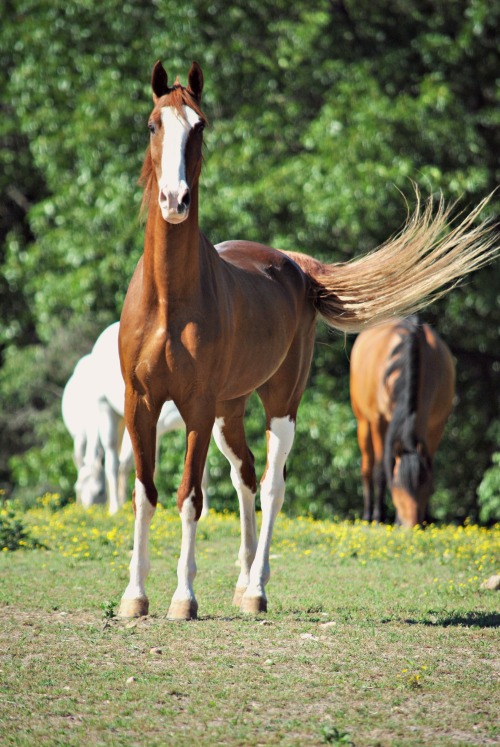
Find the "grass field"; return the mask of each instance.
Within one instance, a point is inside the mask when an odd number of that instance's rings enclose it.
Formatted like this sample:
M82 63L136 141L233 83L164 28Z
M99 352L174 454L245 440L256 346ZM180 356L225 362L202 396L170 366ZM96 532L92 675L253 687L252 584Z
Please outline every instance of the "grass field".
M23 517L33 538L47 549L23 549L0 553L0 745L86 745L247 745L464 746L497 744L500 733L498 718L498 592L480 589L482 581L499 570L500 526L489 530L476 527L429 527L424 531L279 517L273 542L268 616L245 617L231 606L240 529L237 516L212 514L199 525L197 547L199 620L174 624L166 620L180 544L180 522L175 513L159 508L152 524L152 568L149 579L150 616L129 622L117 620L113 614L126 584L132 529L131 505L112 519L99 507L85 513L75 505L54 511L54 497L48 496Z

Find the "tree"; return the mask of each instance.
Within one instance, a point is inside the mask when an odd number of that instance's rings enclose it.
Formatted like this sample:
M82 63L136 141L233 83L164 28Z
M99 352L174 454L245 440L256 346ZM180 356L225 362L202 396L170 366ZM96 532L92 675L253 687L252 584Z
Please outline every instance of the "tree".
M475 204L498 184L498 112L495 82L499 63L496 39L500 10L484 0L385 2L321 0L311 8L276 0L167 4L108 0L71 4L41 0L8 2L0 34L3 68L10 73L0 86L1 106L8 115L0 131L0 160L6 167L0 179L0 191L10 208L2 214L0 255L3 315L7 322L0 340L7 356L0 383L7 437L3 444L3 476L10 486L23 473L27 488L38 489L29 475L37 472L45 486L52 436L42 435L42 421L58 413L58 395L43 399L39 424L22 417L37 390L63 386L64 377L106 324L118 317L127 284L142 248L142 228L137 216L141 197L137 179L148 136L146 124L150 105L149 75L154 60L162 57L170 76L185 78L192 59L198 59L205 73L204 107L212 124L206 135L206 158L201 181L201 224L213 242L245 236L284 249L298 249L330 261L342 261L374 247L401 227L407 209L401 191L412 205L412 179L428 194L443 191L447 200L462 197L463 207ZM425 312L424 318L434 324L458 358L458 403L439 453L438 488L434 504L439 518L478 517L476 490L498 447L493 426L499 416L490 394L498 389L498 262ZM347 511L360 500L353 421L348 402L348 356L351 342L320 327L308 394L300 410L299 434L292 459L297 480L288 473L292 510ZM63 367L48 374L35 362L57 350L62 329L72 332ZM15 387L16 368L26 368L24 398L6 399ZM258 408L251 406L249 433L260 433ZM229 474L222 458L211 452L212 471ZM164 457L173 474L179 474L182 454ZM23 437L10 438L12 416L21 418ZM316 444L317 464L309 461L308 439ZM15 475L9 475L8 459L15 454ZM22 472L28 446L32 466ZM233 494L227 481L217 494Z

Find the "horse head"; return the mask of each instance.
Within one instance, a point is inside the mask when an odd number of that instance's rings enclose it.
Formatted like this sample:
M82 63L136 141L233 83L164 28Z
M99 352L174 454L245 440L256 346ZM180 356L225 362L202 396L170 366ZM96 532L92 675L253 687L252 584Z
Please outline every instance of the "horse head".
M75 490L78 502L86 509L95 504L102 504L106 502L106 489L104 472L101 461L96 460L92 465L84 465L80 468L75 486Z
M151 81L154 106L148 121L148 127L150 131L150 145L149 152L151 173L156 179L158 187L158 201L163 219L168 223L177 224L186 220L189 214L193 187L197 182L201 170L203 130L207 122L200 108L201 97L203 86L203 74L197 62L193 62L188 75L188 87L182 86L177 79L172 87L168 87L168 77L161 62L157 61L153 68Z
M420 440L411 448L404 448L400 441L394 444L391 492L393 501L399 522L404 526L412 527L425 521L429 499L432 492L433 475L432 466L432 460L424 444Z

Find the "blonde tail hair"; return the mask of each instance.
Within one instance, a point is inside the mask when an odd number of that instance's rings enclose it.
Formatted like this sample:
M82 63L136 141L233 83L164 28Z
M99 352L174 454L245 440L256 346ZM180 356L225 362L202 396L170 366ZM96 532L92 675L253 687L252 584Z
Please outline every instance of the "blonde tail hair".
M446 206L441 195L436 210L432 197L423 204L419 193L416 189L417 207L399 234L368 254L344 263L326 264L300 253L286 252L313 280L315 294L314 303L318 312L329 326L348 333L356 332L394 316L404 316L417 311L448 292L468 274L492 261L498 253L496 226L486 219L477 226L473 225L493 195L484 199L466 216L452 221L450 217L455 205Z

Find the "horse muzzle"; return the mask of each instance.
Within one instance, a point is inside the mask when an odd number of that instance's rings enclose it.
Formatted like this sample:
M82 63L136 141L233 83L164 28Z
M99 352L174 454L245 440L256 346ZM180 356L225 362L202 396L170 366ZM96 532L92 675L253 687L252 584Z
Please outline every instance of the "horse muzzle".
M190 200L191 202L189 187L182 181L178 188L174 190L167 188L160 189L159 196L159 204L163 219L172 224L177 224L186 220L189 214Z

